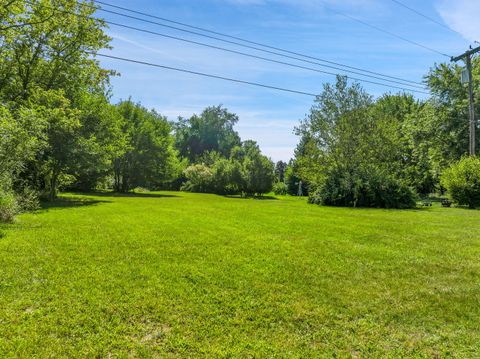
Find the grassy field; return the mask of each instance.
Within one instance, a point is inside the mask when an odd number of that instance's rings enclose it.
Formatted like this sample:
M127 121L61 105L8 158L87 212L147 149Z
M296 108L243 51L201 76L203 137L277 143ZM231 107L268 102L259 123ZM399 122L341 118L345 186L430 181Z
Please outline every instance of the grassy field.
M329 208L308 205L302 200L292 198L255 200L179 193L154 193L129 196L98 195L94 196L69 195L35 214L22 215L16 224L1 226L0 245L0 357L212 357L405 357L478 357L480 350L480 211L434 208L401 211Z

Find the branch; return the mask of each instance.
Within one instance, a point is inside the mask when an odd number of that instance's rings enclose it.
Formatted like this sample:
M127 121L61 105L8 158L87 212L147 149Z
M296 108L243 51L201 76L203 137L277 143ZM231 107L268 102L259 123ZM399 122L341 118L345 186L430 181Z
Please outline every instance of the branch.
M9 30L13 28L16 28L30 26L36 25L44 23L49 20L55 15L55 11L53 11L50 16L47 17L36 22L32 22L20 24L16 24L5 27L0 28L0 31L4 31Z

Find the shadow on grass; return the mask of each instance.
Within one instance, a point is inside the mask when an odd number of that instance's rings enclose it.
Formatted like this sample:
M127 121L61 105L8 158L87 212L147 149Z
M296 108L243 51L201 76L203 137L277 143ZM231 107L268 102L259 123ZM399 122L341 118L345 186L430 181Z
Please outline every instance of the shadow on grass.
M238 195L224 195L223 197L225 198L243 200L261 200L278 201L279 199L273 196L246 196L246 197Z
M42 201L40 206L40 210L59 209L65 209L79 207L92 206L97 205L103 203L112 203L109 201L97 200L89 198L75 197L61 197L53 201Z
M172 194L149 193L126 193L106 192L94 192L86 194L88 195L92 195L97 197L101 197L122 198L173 198L180 197L180 196Z

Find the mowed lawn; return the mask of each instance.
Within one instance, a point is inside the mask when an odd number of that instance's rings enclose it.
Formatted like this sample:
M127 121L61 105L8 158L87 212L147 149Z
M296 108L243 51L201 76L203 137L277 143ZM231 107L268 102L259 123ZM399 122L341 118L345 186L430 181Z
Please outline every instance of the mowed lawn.
M206 195L164 192L131 196L97 195L67 195L60 201L36 213L21 215L15 225L2 225L0 239L0 357L225 357L446 357L479 357L480 350L480 211L440 208L409 210L344 209L314 206L296 198L255 200Z

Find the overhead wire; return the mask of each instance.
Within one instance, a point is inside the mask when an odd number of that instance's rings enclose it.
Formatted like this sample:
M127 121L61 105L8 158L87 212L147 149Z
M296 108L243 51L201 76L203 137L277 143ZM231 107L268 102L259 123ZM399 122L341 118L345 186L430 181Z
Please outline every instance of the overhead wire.
M152 34L163 37L194 44L241 55L266 61L270 62L317 72L334 76L342 75L356 81L363 82L386 87L409 92L414 92L424 94L428 94L427 92L414 89L396 86L391 85L368 80L321 70L313 68L276 60L242 52L199 42L178 37L160 33L127 25L114 22L108 20L92 17L90 18L105 22L107 24L130 29L141 32ZM415 85L406 84L391 80L381 79L383 78L368 76L357 72L358 75L378 79L382 81L395 83L404 86L405 86L421 89L425 88ZM75 13L64 10L57 9L57 11L65 12L75 16L85 16Z
M255 58L276 63L305 69L336 76L340 74L338 74L289 63L245 53L234 50L227 49L207 44L172 36L130 26L113 22L106 20L70 12L63 10L56 9L57 11L66 12L76 16L88 17L95 20L122 27L177 40L217 49ZM224 76L215 75L184 69L137 60L124 58L117 56L96 53L99 56L114 59L166 69L202 76L240 83L288 92L312 96L316 96L316 95L302 91L292 90L275 86L267 85L259 83L241 80L229 78ZM349 78L354 80L397 89L409 92L428 94L427 92L395 86L347 76ZM401 84L404 86L413 86L411 85ZM95 55L93 52L89 54Z
M371 28L379 32L384 33L398 39L429 51L449 58L452 56L428 46L407 38L401 35L399 35L391 31L382 28L378 26L365 21L353 16L337 10L329 8L329 10L337 14L345 17L351 20L359 23L363 25Z
M308 55L301 53L288 50L283 48L277 47L231 35L191 25L181 22L172 20L162 17L135 10L120 6L111 4L100 0L94 0L94 2L99 4L135 14L157 19L166 22L205 32L240 41L254 45L294 55L309 59L358 71L364 72L368 74L384 77L404 82L422 85L422 83L384 74L377 72L364 69L357 67L351 66L317 57ZM256 47L248 46L237 42L234 42L200 33L191 31L144 19L106 9L100 6L91 6L97 10L125 17L149 23L192 34L248 48L269 53L274 55L287 57L283 54L269 51ZM304 59L289 56L289 58L314 64L321 66L327 66L317 62L305 61ZM346 72L346 70L341 70Z
M317 94L275 86L254 82L241 80L218 75L211 74L174 67L149 62L110 55L99 53L90 53L91 55L123 61L138 64L180 72L206 77L227 81L259 87L285 92L308 96L316 98Z
M463 37L463 35L459 32L451 28L447 25L423 13L413 8L398 0L391 0L391 1L404 8L438 25L446 29Z
M105 20L106 23L109 24L137 31L151 34L175 40L224 51L227 52L261 60L288 66L334 76L343 75L335 73L295 64L263 57L234 50L224 48L199 42L178 37L138 28ZM409 85L398 82L396 83L405 86L410 86L414 88L407 88L368 80L350 76L346 76L353 80L396 89L426 94L428 92L416 90L415 88L421 89L422 87L413 85ZM380 80L385 81L381 78L373 77Z

